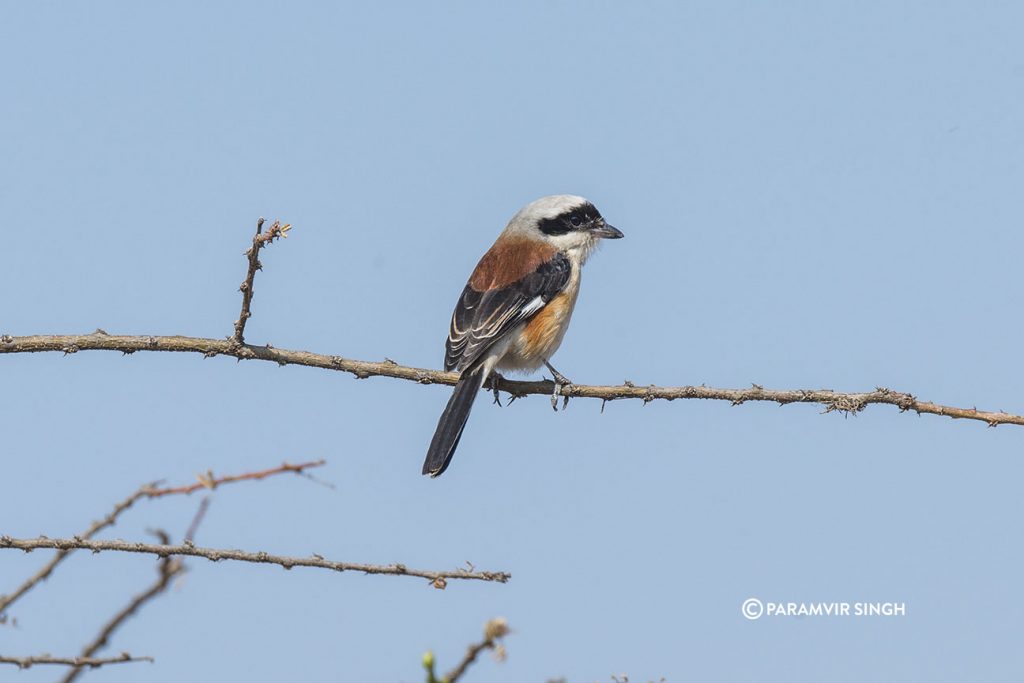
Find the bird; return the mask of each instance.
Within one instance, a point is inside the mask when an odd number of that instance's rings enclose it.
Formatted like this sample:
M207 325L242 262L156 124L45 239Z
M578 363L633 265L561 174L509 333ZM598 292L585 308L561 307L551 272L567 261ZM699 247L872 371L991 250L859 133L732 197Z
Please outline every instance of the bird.
M554 377L556 396L560 386L571 383L548 362L561 344L571 318L579 290L582 267L601 239L620 239L624 233L607 223L591 201L576 195L550 195L536 200L519 209L477 264L455 306L445 347L444 369L461 373L438 423L423 464L422 473L436 478L448 468L463 432L477 394L489 378L498 378L496 371L534 371L545 365Z

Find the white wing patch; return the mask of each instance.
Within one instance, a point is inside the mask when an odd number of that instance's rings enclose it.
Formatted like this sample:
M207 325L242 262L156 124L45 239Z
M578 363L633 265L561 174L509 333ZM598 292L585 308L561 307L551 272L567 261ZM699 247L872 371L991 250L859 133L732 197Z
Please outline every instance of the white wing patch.
M546 303L543 297L537 296L525 304L520 314L521 317L527 317L531 315L542 308Z

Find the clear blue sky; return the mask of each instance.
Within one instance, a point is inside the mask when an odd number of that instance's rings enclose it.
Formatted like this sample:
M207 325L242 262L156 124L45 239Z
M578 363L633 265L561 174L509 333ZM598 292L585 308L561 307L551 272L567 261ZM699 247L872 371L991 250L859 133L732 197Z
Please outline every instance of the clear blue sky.
M260 214L295 224L292 238L265 251L247 336L252 342L438 368L451 309L473 265L515 210L541 194L585 194L627 237L600 250L587 267L577 313L555 365L575 381L868 390L880 384L943 403L1022 412L1020 281L1024 131L1024 9L1017 2L552 3L7 3L0 12L0 206L0 332L227 335L237 314L245 245ZM558 415L541 396L500 409L479 401L451 470L436 481L418 473L447 388L179 354L1 356L3 453L0 533L73 535L145 480L186 481L205 469L228 473L323 456L334 492L295 477L218 490L196 543L430 568L463 564L513 572L509 585L457 583L442 593L413 580L192 561L184 581L119 632L111 650L157 656L158 663L88 674L90 681L185 680L421 681L420 653L432 647L445 671L492 616L509 618L508 662L481 662L466 681L597 681L624 671L634 680L1021 680L1023 431L874 408L849 419L808 406L707 403L575 403ZM79 555L13 610L21 626L0 629L3 654L73 654L118 606L153 580L154 562L144 557ZM905 601L907 617L743 619L738 606L748 596L777 601ZM108 536L138 539L153 525L181 536L199 499L140 503ZM0 592L14 586L46 557L0 554ZM2 680L51 680L54 670L0 671Z

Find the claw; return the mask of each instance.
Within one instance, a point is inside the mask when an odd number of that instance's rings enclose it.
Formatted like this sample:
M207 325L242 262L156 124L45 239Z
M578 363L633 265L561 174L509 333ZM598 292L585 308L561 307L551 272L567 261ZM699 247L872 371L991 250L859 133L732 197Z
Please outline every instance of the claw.
M573 385L571 381L559 372L548 362L544 360L544 364L551 373L553 377L554 389L551 398L552 407L554 411L558 412L558 399L560 396L563 400L562 409L566 410L570 397L561 393L563 388Z
M499 382L503 380L503 376L498 373L492 373L489 379L490 385L490 389L493 394L493 403L498 405L500 407L504 407L500 400L500 394L498 386Z

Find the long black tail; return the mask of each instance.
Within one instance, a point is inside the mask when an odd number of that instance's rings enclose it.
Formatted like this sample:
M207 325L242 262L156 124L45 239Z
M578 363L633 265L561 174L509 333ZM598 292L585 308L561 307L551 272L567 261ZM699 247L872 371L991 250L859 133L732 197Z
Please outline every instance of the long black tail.
M485 374L481 365L463 372L454 390L444 411L439 418L438 424L423 465L422 473L437 477L446 470L453 456L472 408L475 399L485 379Z

